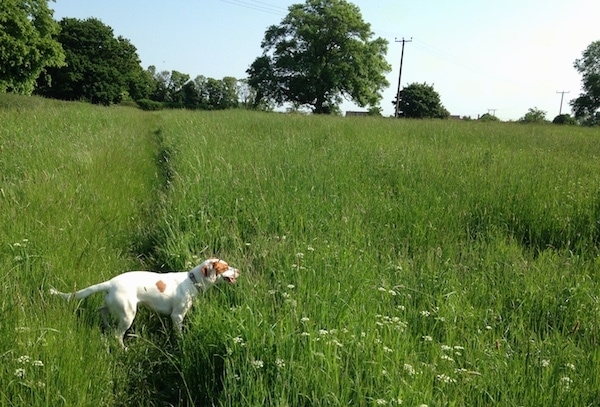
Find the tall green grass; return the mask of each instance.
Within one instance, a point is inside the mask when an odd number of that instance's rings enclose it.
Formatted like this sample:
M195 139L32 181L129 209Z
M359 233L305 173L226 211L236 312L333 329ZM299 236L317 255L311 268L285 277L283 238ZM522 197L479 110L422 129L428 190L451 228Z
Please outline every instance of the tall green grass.
M2 233L0 248L0 405L111 405L120 390L119 377L125 374L107 348L99 329L100 325L95 308L100 304L101 298L94 298L78 307L47 297L50 285L65 290L80 288L110 277L125 269L139 266L129 248L142 226L157 188L162 188L155 162L156 145L151 117L133 110L116 108L104 109L84 104L51 102L40 99L1 95L0 120L0 221Z
M600 396L598 336L600 315L598 250L600 210L597 131L572 127L314 117L236 111L224 112L161 111L157 113L20 99L0 105L0 156L3 283L2 294L0 405L422 405L595 405ZM235 286L219 286L199 298L187 318L184 338L172 337L169 321L141 311L126 353L114 348L112 337L101 334L96 310L100 297L69 305L46 295L47 287L78 288L135 267L182 270L213 254L223 258L243 271Z
M407 122L228 113L213 114L180 113L164 116L165 141L175 153L172 163L176 171L157 241L165 242L156 253L165 262L182 267L204 253L228 258L245 271L238 287L200 299L200 310L190 318L190 334L185 339L181 364L189 383L204 383L191 392L195 400L224 405L339 405L343 404L472 405L593 405L599 397L600 384L596 378L599 304L597 249L599 212L598 134L582 129L443 122Z

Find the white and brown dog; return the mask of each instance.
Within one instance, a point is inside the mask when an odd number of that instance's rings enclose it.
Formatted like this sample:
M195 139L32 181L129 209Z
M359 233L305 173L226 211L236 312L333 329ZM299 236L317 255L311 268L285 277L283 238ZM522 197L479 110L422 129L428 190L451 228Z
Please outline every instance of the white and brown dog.
M137 305L141 304L161 314L171 316L175 330L181 332L183 319L191 307L194 298L213 284L222 281L234 283L239 275L239 270L231 267L224 261L215 258L209 258L188 272L180 272L160 273L145 271L134 271L123 273L109 280L83 289L73 293L62 293L53 288L49 290L51 294L59 295L67 300L75 299L79 300L98 292L105 292L104 304L99 310L104 324L108 327L107 313L112 313L118 320L116 336L120 344L124 347L123 337L132 324L137 312Z

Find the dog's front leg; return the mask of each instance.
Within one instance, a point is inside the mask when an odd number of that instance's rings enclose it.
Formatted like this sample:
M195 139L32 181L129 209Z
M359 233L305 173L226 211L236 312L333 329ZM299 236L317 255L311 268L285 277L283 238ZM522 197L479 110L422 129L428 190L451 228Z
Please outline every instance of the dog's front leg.
M182 335L183 325L183 321L184 315L180 313L175 313L175 312L171 314L171 316L173 324L173 329L177 335L181 336Z

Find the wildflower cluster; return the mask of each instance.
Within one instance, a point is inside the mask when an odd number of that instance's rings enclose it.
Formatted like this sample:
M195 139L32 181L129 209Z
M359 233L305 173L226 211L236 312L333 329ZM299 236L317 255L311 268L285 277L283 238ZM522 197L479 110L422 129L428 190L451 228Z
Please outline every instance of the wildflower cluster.
M27 249L27 248L29 241L28 239L23 239L19 242L16 242L11 245L14 255L13 260L18 263L28 258Z
M395 399L388 400L381 398L373 400L373 404L377 406L396 405L401 405L403 404L403 400L399 398Z
M290 305L293 307L297 307L297 301L292 297L292 293L295 288L295 284L287 284L285 289L271 289L267 292L276 299L281 301L282 299L285 304Z
M26 355L22 355L15 359L17 366L12 374L19 379L24 380L31 376L37 376L39 369L44 367L43 361L39 360L33 360L30 356ZM45 383L41 381L35 381L28 380L27 385L31 387L35 386L36 387L41 388L45 387Z
M391 317L390 316L377 314L375 317L376 321L375 324L380 327L388 327L392 329L397 331L404 332L408 325L407 322L403 321L397 316Z
M246 340L242 336L238 336L231 338L231 344L227 348L227 355L233 355L234 353L242 351L242 349L247 349L248 347ZM261 359L255 358L251 358L249 363L252 368L256 370L262 370L265 366L265 362ZM274 361L274 366L278 369L283 369L286 365L285 359L280 358L276 358Z

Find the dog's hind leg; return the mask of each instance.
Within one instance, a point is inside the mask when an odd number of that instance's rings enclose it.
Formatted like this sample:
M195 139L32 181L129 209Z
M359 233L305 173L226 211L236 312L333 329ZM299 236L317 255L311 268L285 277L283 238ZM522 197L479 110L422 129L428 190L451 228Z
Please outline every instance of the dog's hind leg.
M107 329L109 328L108 315L109 311L107 306L105 305L101 306L103 307L98 308L98 310L103 322L104 328Z
M123 348L125 348L124 343L124 336L126 332L131 326L136 315L137 307L135 302L132 302L127 294L109 292L105 299L105 305L100 312L105 314L104 318L109 311L117 320L117 326L115 333L116 338Z
M135 312L133 313L125 313L119 317L118 324L115 334L116 337L122 347L125 348L124 341L124 336L126 332L131 326L135 317Z

